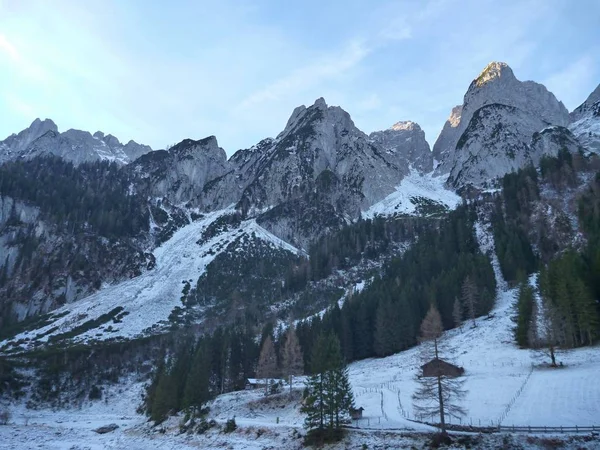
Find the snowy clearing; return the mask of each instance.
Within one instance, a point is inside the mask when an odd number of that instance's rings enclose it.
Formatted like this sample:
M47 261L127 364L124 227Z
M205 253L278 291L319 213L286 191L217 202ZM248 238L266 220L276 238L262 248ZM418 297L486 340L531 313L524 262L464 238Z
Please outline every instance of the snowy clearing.
M454 192L449 190L444 187L445 177L435 177L431 174L421 175L415 172L412 172L402 180L401 184L397 186L395 191L379 202L371 206L367 211L363 212L363 218L372 218L379 215L384 216L399 214L416 214L419 203L425 201L445 208L452 209L456 208L461 202L461 198Z

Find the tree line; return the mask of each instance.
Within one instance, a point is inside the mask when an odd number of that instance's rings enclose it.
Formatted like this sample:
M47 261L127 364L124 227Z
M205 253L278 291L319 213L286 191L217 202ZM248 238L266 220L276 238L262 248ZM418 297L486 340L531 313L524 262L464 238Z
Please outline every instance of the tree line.
M31 203L40 208L42 214L54 224L73 233L80 232L93 231L107 237L135 236L148 229L149 218L146 202L137 195L128 193L129 181L127 176L115 163L103 162L86 163L76 166L58 157L49 156L27 160L20 160L8 162L0 166L0 195Z
M541 267L536 285L532 285L525 276L533 271L522 270L520 274L520 284L516 303L514 336L517 344L523 348L547 348L552 364L556 365L556 348L572 348L595 343L600 335L600 306L597 300L600 296L600 194L600 173L597 173L579 197L577 213L581 231L586 235L586 244L578 247L568 243L564 249L552 242L545 246L539 246L540 260L546 263ZM577 186L579 171L588 168L593 162L587 161L579 154L572 155L563 149L556 158L547 157L542 160L540 173L544 182L558 192ZM569 238L574 238L574 231Z
M382 274L378 276L361 292L353 293L340 308L337 302L321 317L317 316L298 325L298 334L305 355L309 355L316 338L321 333L333 332L340 340L343 356L347 361L386 356L408 348L416 344L420 325L431 303L439 309L444 329L449 329L459 325L464 320L486 314L491 310L495 299L495 279L489 257L480 252L474 230L475 210L468 206L461 206L442 221L438 229L425 230L419 240L402 255L392 259Z

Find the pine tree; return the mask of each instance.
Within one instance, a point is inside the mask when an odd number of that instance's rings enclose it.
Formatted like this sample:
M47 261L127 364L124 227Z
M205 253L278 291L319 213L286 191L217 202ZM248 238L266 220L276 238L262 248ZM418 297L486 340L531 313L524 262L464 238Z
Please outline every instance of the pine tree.
M522 348L526 348L530 343L530 328L532 320L533 310L533 305L535 302L533 289L527 281L523 281L520 286L517 300L515 308L517 316L513 319L516 323L514 330L515 342Z
M323 434L329 439L335 439L342 425L348 417L349 411L355 404L348 377L348 373L342 359L339 341L333 333L319 335L316 341L311 361L311 368L313 373L307 380L308 395L301 411L307 415L304 426L312 433Z
M462 319L463 315L462 310L462 305L459 298L457 296L454 301L452 315L454 323L454 326L462 329Z
M290 386L290 393L292 392L293 380L293 376L298 375L302 375L304 372L304 359L295 328L292 322L290 321L286 335L286 338L282 353L282 365L284 374L288 377Z
M439 413L441 432L446 435L445 414L453 416L464 415L466 411L456 403L465 396L465 392L462 388L465 379L444 376L439 370L437 375L432 377L421 376L417 377L418 386L413 395L413 401L416 412L423 416L431 416ZM441 359L443 355L447 359L451 352L442 340L443 329L440 314L435 306L431 305L427 314L421 325L420 333L421 349L421 356L423 363Z
M393 307L389 298L387 297L380 301L377 309L376 316L374 344L374 349L377 356L385 356L393 354L395 349L394 334L394 330L396 323L393 312Z
M265 394L269 394L270 380L278 375L277 357L272 337L269 334L264 341L260 354L257 370L257 377L265 380Z
M600 322L597 303L592 296L589 289L585 284L582 279L578 278L573 281L573 288L572 297L575 304L579 334L579 340L582 345L587 344L592 345L596 339Z
M540 338L539 321L539 311L538 302L536 298L534 298L532 303L531 312L531 316L528 329L527 342L529 347L534 349L538 347Z
M197 348L192 361L190 370L187 376L184 394L183 407L190 410L194 416L200 412L204 404L210 400L211 396L209 387L210 381L210 354L204 341L201 341Z
M472 276L467 276L464 281L462 287L462 302L466 305L469 317L472 321L472 326L475 327L477 326L475 320L478 314L478 304L479 298L477 290L477 286L471 277Z
M159 369L156 378L156 386L152 400L150 412L150 418L157 424L161 423L167 418L171 411L175 410L177 407L177 387L171 375L168 366L163 364Z

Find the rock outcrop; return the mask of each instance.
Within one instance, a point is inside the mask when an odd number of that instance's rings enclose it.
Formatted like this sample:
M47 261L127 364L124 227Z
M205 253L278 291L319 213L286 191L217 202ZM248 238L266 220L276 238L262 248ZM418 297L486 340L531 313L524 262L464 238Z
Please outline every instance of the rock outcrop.
M411 121L401 121L386 130L374 132L369 135L370 140L379 145L391 156L395 158L400 165L409 165L421 173L427 173L433 171L433 156L428 143L425 138L425 134L418 124Z
M448 174L448 183L456 188L469 184L480 186L484 185L496 177L519 168L531 162L530 145L534 133L552 125L567 126L569 122L568 110L543 85L530 81L521 82L514 75L509 66L504 63L493 62L471 83L464 98L462 108L455 108L434 146L434 156L439 162L435 172L440 175Z
M600 153L600 85L589 95L585 102L573 111L570 115L571 123L568 125L570 130L586 150L596 153Z
M133 141L123 144L115 137L111 135L105 136L100 130L93 135L85 131L70 129L63 133L59 133L57 126L52 120L47 119L43 121L36 119L28 128L15 135L15 133L0 143L0 164L19 158L26 158L30 159L38 156L51 155L60 157L77 165L86 162L92 162L100 160L114 161L118 164L126 164L153 150L149 146L138 144Z

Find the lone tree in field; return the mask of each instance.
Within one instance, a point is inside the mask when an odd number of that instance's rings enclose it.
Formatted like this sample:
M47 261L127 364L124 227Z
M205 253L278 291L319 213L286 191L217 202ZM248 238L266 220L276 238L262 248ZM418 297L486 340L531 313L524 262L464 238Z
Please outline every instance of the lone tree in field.
M417 376L418 387L413 396L413 402L416 413L422 416L431 416L439 414L442 435L446 433L445 415L457 416L464 415L466 411L456 403L464 396L465 392L462 388L464 379L443 375L442 364L437 364L437 369L434 370L434 376ZM423 361L428 362L433 360L438 361L445 357L450 356L450 352L442 339L443 328L440 314L436 307L432 305L420 327L421 355Z
M462 287L462 302L466 307L468 312L468 316L472 321L472 327L477 327L475 320L477 315L479 298L477 286L471 277L467 276L464 281Z
M282 360L283 372L289 379L290 393L291 395L294 375L302 375L304 372L304 360L303 355L294 325L290 322L286 335L285 343L282 352Z
M259 360L257 370L257 377L265 380L265 394L269 395L270 380L278 375L277 358L275 349L272 337L269 334L264 341L259 357Z
M306 441L316 443L337 440L341 438L341 426L348 420L350 409L354 407L354 400L349 381L347 369L342 359L339 341L334 333L319 335L312 354L311 363L312 374L307 381L307 389L308 393L301 411L306 414L305 427L310 430Z
M529 338L531 343L531 347L545 357L549 357L551 367L558 367L557 357L559 353L560 337L564 331L562 325L563 319L559 314L558 309L548 301L546 304L542 305L541 324L540 330L536 328L530 327L529 332ZM532 322L537 320L538 311L536 306L532 320Z

